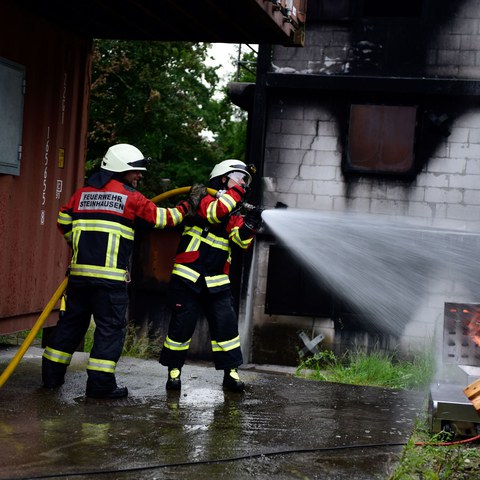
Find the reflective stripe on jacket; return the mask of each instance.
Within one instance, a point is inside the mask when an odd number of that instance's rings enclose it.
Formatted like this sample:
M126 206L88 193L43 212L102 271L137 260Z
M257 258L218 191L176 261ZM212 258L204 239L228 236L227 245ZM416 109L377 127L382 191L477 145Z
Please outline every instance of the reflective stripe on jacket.
M174 227L182 222L187 211L186 201L173 208L160 208L137 191L119 181L113 179L100 189L89 186L84 187L75 192L67 204L62 207L58 215L57 225L67 242L71 245L73 252L69 275L83 278L119 281L125 281L126 271L133 245L135 227L143 225L152 228Z
M194 284L202 275L209 290L218 291L229 288L229 270L231 259L231 247L233 243L246 250L252 243L255 234L244 226L243 218L240 214L232 213L243 197L236 189L230 189L218 198L208 195L203 198L192 221L184 228L177 253L172 273Z

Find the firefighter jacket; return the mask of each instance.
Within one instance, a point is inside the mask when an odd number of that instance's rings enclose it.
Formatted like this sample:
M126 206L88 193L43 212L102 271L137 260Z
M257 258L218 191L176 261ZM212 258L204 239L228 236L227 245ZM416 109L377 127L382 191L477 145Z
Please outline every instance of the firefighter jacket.
M202 199L197 209L196 215L187 221L182 234L174 263L172 274L180 277L191 285L193 289L199 291L204 283L198 281L200 277L204 278L206 286L211 293L230 289L229 270L231 259L231 248L233 244L245 250L251 245L254 237L254 232L245 225L242 216L236 212L244 195L244 190L236 185L217 198L207 195Z
M160 208L133 188L115 179L111 179L101 188L86 186L77 190L66 205L61 207L56 224L73 250L70 271L71 278L87 280L91 283L99 283L125 281L128 277L127 267L132 250L134 237L134 228L139 227L161 228L179 225L188 211L188 203L185 201L173 208Z

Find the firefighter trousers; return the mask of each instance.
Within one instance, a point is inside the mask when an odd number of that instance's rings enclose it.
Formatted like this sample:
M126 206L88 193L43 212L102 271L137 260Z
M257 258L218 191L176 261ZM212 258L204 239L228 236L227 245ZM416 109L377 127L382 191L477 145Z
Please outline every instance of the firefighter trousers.
M206 317L209 327L213 360L216 370L235 368L241 365L243 361L238 330L238 319L233 303L233 297L229 289L214 293L210 293L205 285L198 293L174 275L171 281L169 295L169 301L172 313L167 336L163 346L159 360L161 364L170 368L182 368L185 362L192 337L198 320L203 313Z
M92 316L95 323L95 329L93 343L87 367L87 393L94 393L99 394L111 392L117 387L115 376L115 366L122 352L125 339L127 321L126 316L128 301L128 295L125 283L116 282L112 285L101 285L77 284L70 279L66 294L66 309L64 314L59 320L48 340L42 359L42 375L45 386L63 383L63 378L72 356L87 332Z

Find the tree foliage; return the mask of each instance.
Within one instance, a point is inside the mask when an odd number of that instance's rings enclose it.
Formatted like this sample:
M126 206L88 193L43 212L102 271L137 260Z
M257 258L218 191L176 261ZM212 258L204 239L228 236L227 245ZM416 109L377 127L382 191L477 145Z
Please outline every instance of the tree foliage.
M153 159L141 188L145 195L153 196L165 190L198 182L206 182L210 171L215 163L229 157L243 155L245 147L245 118L235 118L233 107L227 98L214 100L214 92L219 80L215 68L205 64L209 45L195 43L98 40L94 44L88 142L87 175L99 166L99 162L110 145L117 143L131 143Z

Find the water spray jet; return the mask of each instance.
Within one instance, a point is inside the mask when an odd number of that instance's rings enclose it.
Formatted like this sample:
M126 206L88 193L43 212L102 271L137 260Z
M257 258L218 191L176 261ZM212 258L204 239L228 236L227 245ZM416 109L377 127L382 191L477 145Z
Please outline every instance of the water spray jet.
M270 230L318 279L320 284L327 285L337 294L364 314L364 318L370 328L388 334L401 335L421 304L440 279L472 296L480 291L480 233L426 227L407 223L404 219L395 223L385 221L382 217L291 209L268 209L263 212L262 218Z
M439 314L452 302L480 303L480 231L426 226L419 219L399 218L341 213L290 209L286 210L271 209L263 212L263 220L280 243L285 245L318 279L319 285L328 286L333 292L360 312L363 328L368 332L373 331L402 338L423 329L425 348L429 342L436 341L437 366L436 381L432 383L430 391L431 428L437 432L445 425L463 424L475 425L469 430L460 425L457 432L476 434L480 433L479 400L473 407L464 394L466 383L480 377L480 345L473 345L473 337L461 317L453 326L445 320L445 332L437 333ZM453 379L451 384L445 376L448 369L442 362L447 356ZM466 391L477 399L480 380ZM471 315L472 311L459 305L460 315Z

